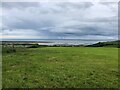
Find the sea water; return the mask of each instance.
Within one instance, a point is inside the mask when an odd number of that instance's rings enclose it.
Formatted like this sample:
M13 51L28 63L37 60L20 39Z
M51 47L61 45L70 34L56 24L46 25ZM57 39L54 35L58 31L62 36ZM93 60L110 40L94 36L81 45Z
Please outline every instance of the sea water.
M45 44L44 43L56 45L54 44L58 45L57 44L72 45L87 45L96 43L100 42L113 41L115 40L109 39L110 40L106 39L108 40L104 39L99 40L97 39L16 39L12 40L3 40L6 41L33 41L41 43Z

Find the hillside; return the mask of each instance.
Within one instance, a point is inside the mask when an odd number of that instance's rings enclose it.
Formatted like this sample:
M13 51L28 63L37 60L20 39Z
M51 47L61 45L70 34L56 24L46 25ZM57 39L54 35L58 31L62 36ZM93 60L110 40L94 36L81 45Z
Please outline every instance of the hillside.
M104 42L99 42L95 44L85 46L88 47L118 47L119 49L120 45L120 40L116 41L112 41Z

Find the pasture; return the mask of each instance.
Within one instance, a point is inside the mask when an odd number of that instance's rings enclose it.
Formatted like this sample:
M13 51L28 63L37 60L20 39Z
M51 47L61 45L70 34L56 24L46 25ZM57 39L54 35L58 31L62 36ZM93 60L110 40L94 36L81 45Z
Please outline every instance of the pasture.
M118 48L102 47L50 47L30 48L21 48L17 47L15 52L4 52L5 48L3 48L2 63L2 84L3 88L117 88L118 86L118 79L119 75L118 70Z

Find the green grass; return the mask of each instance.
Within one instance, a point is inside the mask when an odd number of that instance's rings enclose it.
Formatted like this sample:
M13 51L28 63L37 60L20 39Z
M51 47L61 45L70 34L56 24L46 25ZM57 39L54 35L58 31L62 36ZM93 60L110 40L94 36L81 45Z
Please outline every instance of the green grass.
M117 88L118 86L118 48L105 48L83 47L44 47L42 48L17 48L15 53L3 53L3 76L2 80L3 88L56 88L54 87L63 88L67 87L70 88Z

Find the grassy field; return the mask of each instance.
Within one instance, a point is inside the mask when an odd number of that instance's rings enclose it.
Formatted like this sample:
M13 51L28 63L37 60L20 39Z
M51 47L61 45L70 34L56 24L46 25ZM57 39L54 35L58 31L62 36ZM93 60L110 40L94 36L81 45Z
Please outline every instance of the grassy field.
M2 77L3 88L52 88L57 87L62 88L66 87L71 88L116 88L118 87L118 75L119 77L118 70L118 48L96 47L47 47L43 47L41 48L18 48L17 47L16 52L11 53L7 53L3 52L3 79ZM3 50L4 52L4 47Z

